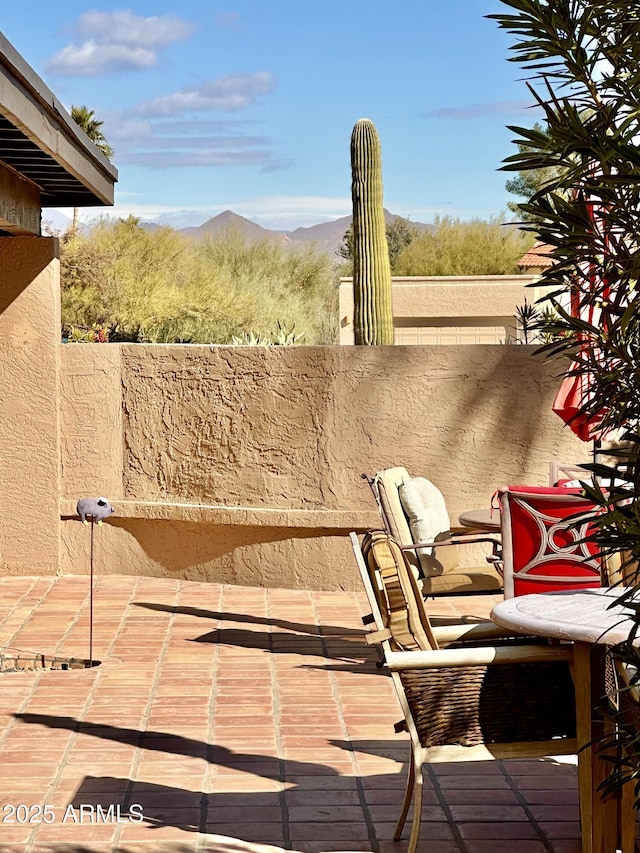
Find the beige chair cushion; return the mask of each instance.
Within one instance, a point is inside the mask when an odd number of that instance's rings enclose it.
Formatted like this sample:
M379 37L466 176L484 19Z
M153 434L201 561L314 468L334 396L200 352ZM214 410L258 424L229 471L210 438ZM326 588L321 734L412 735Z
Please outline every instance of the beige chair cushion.
M422 578L420 582L424 595L478 592L493 590L497 591L502 588L502 579L495 569L488 567L459 567L459 552L457 546L443 546L437 550L438 560L432 559L427 568L423 567L415 550L408 550L403 552L416 578L418 573L430 575ZM406 468L399 466L380 471L376 474L375 481L385 521L391 534L401 546L409 545L416 540L411 530L400 499L399 490L412 479L419 480L425 478L411 478ZM446 538L450 522L447 515L446 531L440 534L440 538ZM418 512L414 505L413 514L417 516ZM431 484L430 495L436 487ZM425 541L432 537L418 537Z
M380 471L375 477L383 510L389 525L391 534L398 544L405 545L412 543L411 533L398 493L400 486L411 478L408 472L404 467L399 466Z
M448 538L450 534L450 522L443 495L436 486L424 477L413 477L403 482L398 489L399 498L409 524L412 542L431 541ZM425 577L435 577L454 570L459 564L458 546L446 546L439 549L429 548L416 549L422 572Z
M407 469L401 466L397 466L380 471L376 474L375 481L383 511L390 533L399 545L409 545L413 541L408 522L401 504L398 492L401 485L410 478ZM418 555L412 550L404 552L407 560L416 573L421 571Z

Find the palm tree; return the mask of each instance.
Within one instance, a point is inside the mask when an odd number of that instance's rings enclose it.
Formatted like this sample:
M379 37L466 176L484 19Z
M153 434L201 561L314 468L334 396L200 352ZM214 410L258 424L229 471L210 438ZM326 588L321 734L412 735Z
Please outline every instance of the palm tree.
M80 128L105 156L111 161L115 153L113 148L108 144L105 136L101 129L104 122L96 117L94 110L90 110L86 105L71 107L71 117ZM72 227L71 230L73 234L77 233L79 210L74 206Z

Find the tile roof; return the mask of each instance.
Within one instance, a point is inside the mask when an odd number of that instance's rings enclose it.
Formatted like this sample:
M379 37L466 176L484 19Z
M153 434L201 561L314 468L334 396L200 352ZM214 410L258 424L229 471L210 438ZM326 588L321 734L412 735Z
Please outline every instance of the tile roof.
M552 266L554 261L551 255L554 249L551 245L538 242L518 260L517 265L520 268L537 267L548 268Z

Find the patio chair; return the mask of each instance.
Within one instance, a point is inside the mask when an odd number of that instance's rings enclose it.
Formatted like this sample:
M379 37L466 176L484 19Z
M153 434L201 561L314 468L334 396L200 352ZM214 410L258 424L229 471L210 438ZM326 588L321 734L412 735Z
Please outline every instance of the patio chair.
M423 782L422 769L425 763L543 757L576 752L574 691L569 669L572 653L571 645L552 645L523 637L505 636L505 631L492 624L462 625L439 629L432 626L413 571L393 537L382 531L367 532L360 543L357 534L351 533L351 541L372 612L375 630L367 636L367 642L381 644L385 665L389 669L405 719L394 728L409 733L411 750L405 794L393 839L399 841L412 800L414 808L408 853L415 852L420 830Z
M505 598L531 593L597 587L610 584L607 571L597 556L597 544L584 541L592 529L589 517L595 506L577 489L557 487L503 486L498 489L502 520L502 533L504 584Z
M409 563L418 569L423 596L465 593L498 592L503 588L499 550L500 538L483 533L473 533L467 528L452 528L443 496L434 484L422 477L411 477L406 468L400 466L382 470L373 477L362 474L372 489L384 526L404 551ZM487 543L492 545L492 554L487 565L460 566L459 546Z
M562 463L556 460L549 462L549 487L563 486L566 487L569 485L579 489L579 481L588 482L592 479L592 473L584 468L584 465L577 463Z

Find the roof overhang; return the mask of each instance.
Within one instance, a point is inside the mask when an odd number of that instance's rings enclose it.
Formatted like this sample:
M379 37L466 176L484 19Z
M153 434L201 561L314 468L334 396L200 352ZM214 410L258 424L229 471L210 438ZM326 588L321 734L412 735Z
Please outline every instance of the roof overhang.
M3 197L13 185L15 193L23 190L28 204L32 209L34 197L39 196L39 207L75 207L112 205L114 201L114 185L117 180L117 170L80 129L44 82L0 32L0 170L0 229L22 233L35 233L29 223L11 223L6 216L11 207L2 203Z

